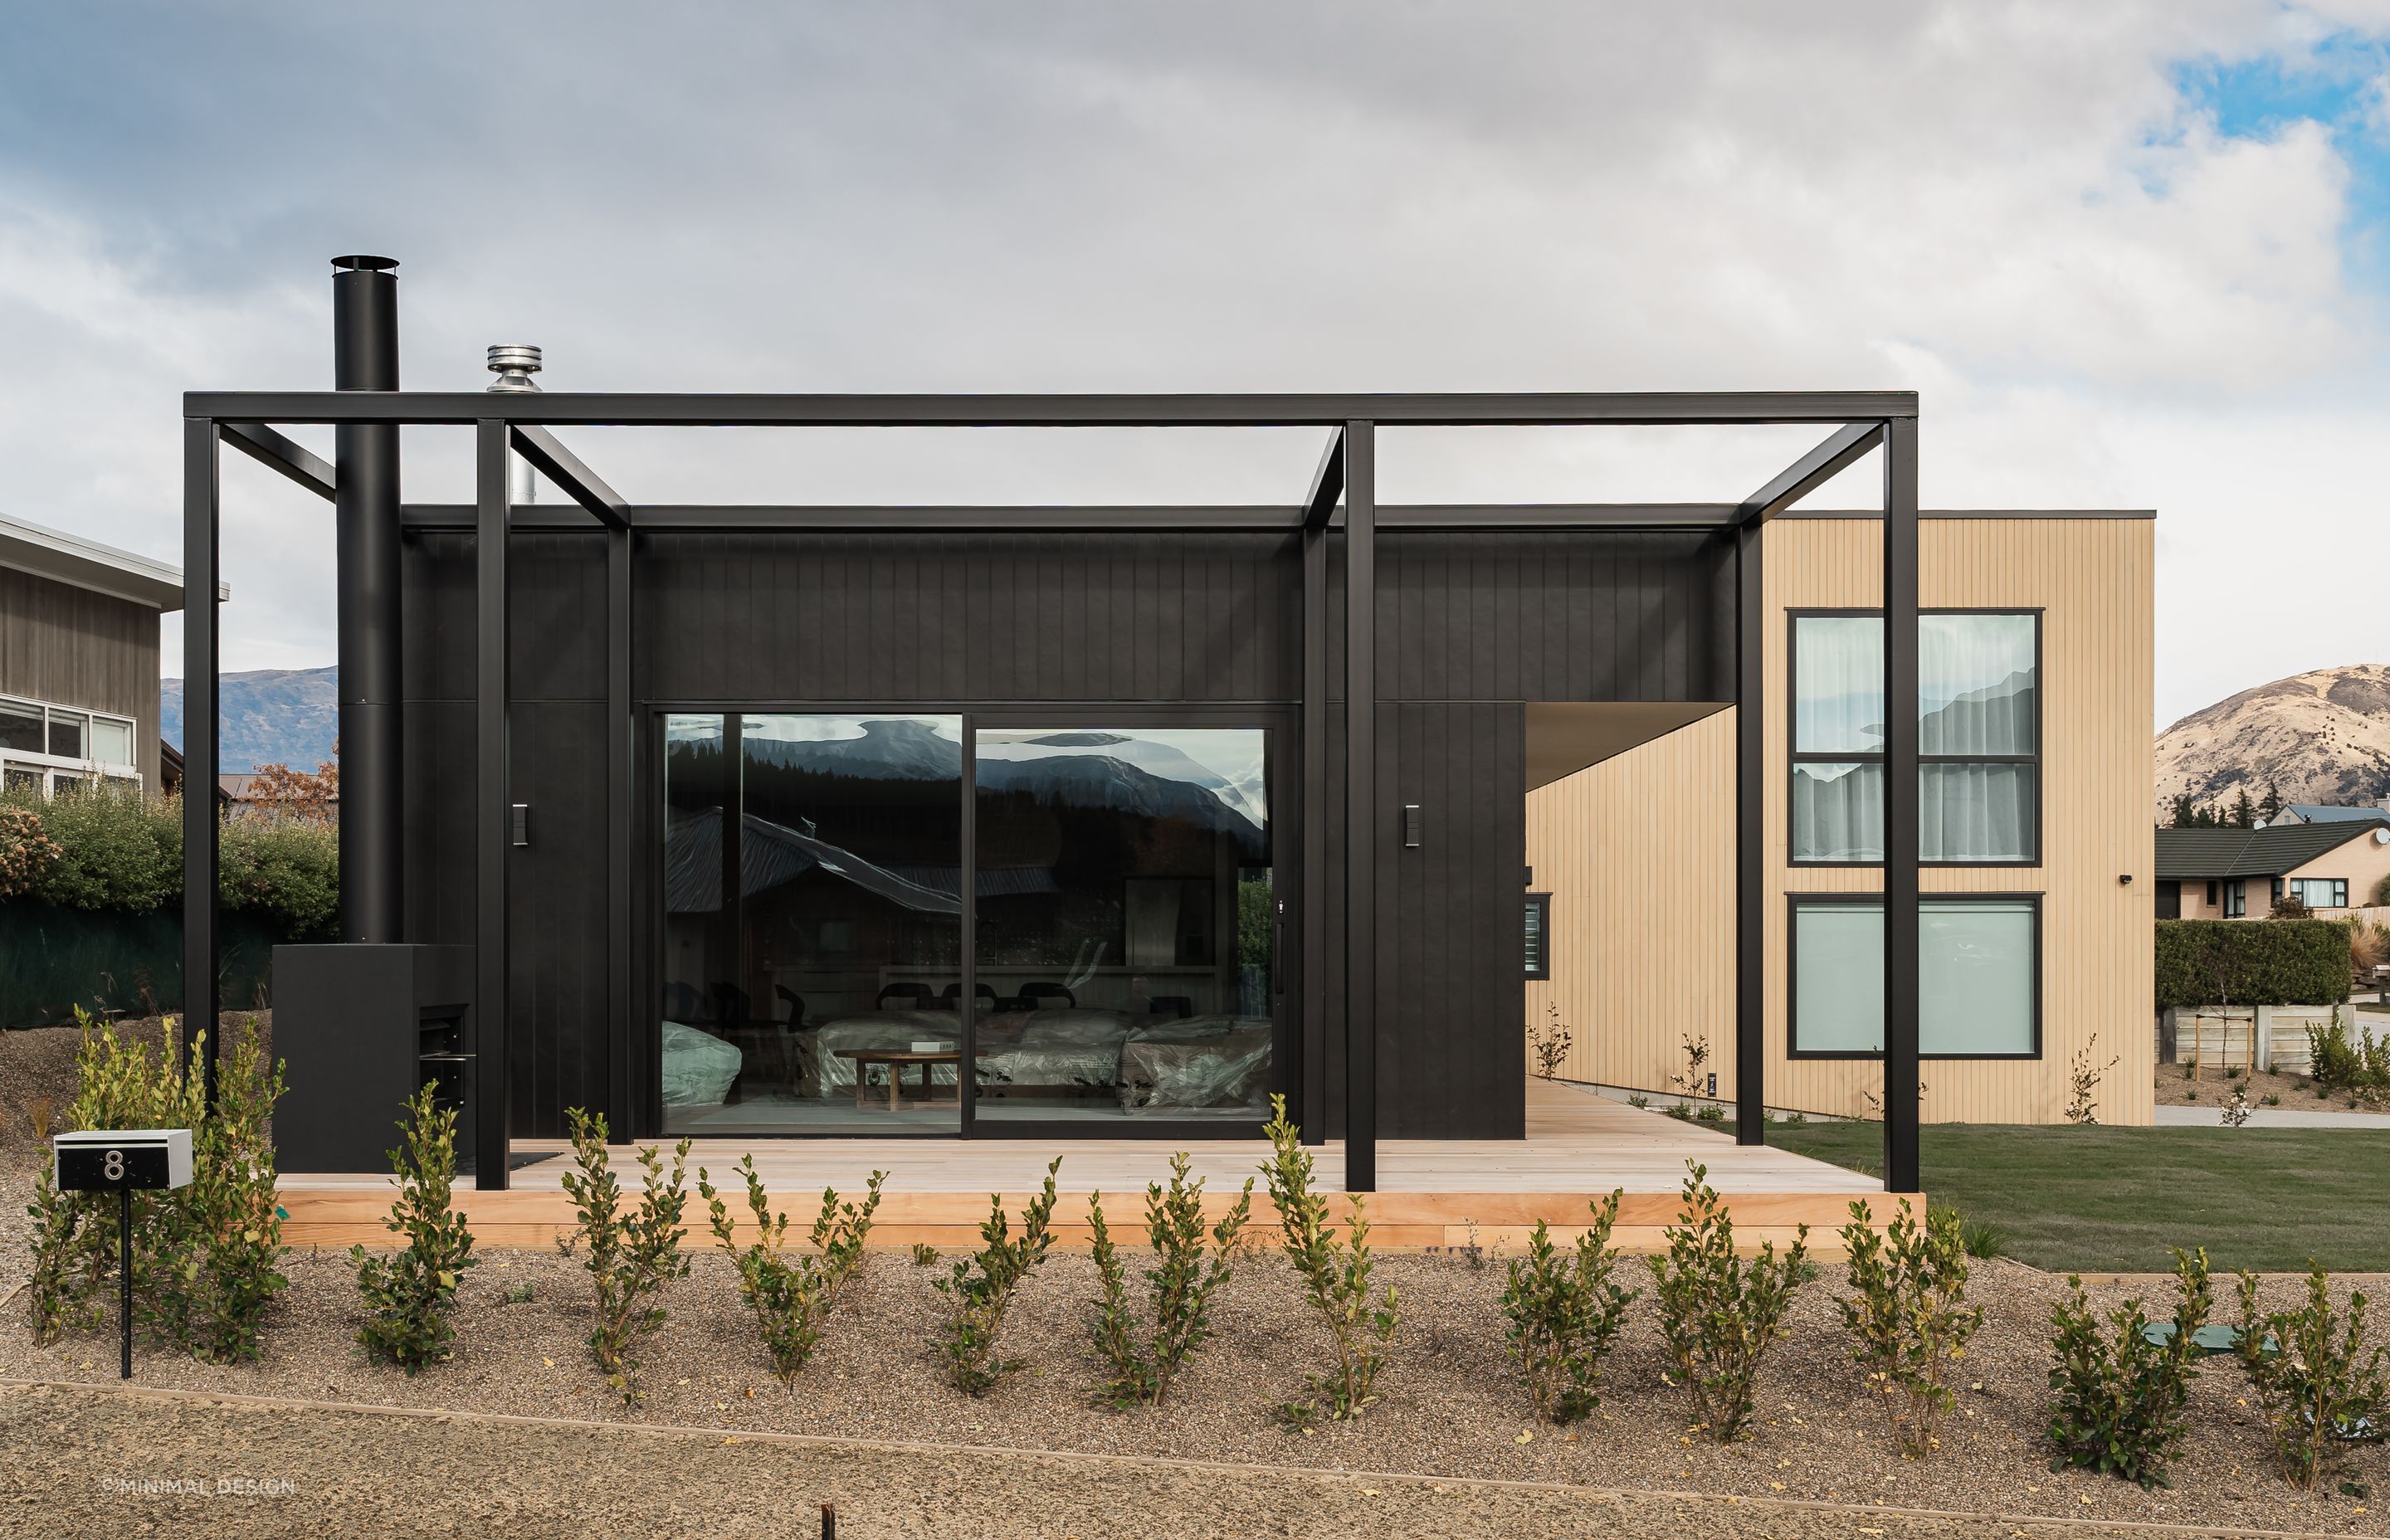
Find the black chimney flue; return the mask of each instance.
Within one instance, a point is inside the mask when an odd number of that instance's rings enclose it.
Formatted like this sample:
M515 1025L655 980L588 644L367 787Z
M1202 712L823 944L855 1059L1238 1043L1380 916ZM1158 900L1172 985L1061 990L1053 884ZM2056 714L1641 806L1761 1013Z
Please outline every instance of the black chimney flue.
M403 725L399 430L390 425L345 425L336 428L340 788L341 941L350 943L397 943L403 939ZM399 386L395 261L373 255L335 257L335 389L395 391Z

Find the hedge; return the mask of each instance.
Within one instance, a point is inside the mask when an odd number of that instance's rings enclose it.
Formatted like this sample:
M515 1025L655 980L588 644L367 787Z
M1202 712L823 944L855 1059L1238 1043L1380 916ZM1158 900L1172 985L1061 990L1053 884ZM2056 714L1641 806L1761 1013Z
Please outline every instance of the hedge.
M22 790L0 796L0 897L65 909L146 915L168 908L181 897L182 830L180 800L98 789L45 800ZM339 909L338 831L327 823L229 819L220 834L219 901L227 912L251 914L289 934L315 933L332 924Z
M2220 1005L2219 993L2229 993L2229 1005L2325 1005L2345 1002L2351 988L2351 937L2347 925L2331 920L2157 920L2155 943L2155 1005L2160 1009Z

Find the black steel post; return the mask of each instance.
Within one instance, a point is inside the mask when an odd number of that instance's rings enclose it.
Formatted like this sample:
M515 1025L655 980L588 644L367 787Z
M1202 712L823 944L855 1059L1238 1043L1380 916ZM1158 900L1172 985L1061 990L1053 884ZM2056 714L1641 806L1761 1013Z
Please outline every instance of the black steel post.
M1303 1103L1297 1110L1306 1145L1325 1142L1330 1118L1327 1059L1326 987L1331 970L1327 953L1328 716L1328 535L1325 528L1306 528L1302 534L1302 763L1300 956L1297 971L1303 1051Z
M504 422L486 419L478 425L476 446L477 507L476 810L474 818L476 896L476 983L474 1002L474 1147L477 1188L501 1191L509 1186L508 1068L510 1024L508 932L508 868L511 842L508 772L508 432Z
M336 428L336 514L340 753L341 764L340 939L348 943L394 943L403 939L403 723L399 430L392 425L353 423ZM334 259L335 385L339 391L396 391L399 386L395 261L354 254Z
M1917 420L1913 417L1890 418L1884 442L1883 608L1885 662L1883 936L1885 952L1884 1049L1885 1189L1908 1194L1921 1190L1919 1056L1920 822L1918 610L1919 550Z
M131 1231L133 1220L133 1188L129 1185L120 1187L120 1257L121 1379L129 1380L132 1374L133 1334L133 1289Z
M627 1136L635 1130L636 1114L632 1102L632 1042L636 1021L632 1010L632 843L637 824L634 780L635 736L632 718L632 648L633 536L627 528L607 533L608 565L607 842L609 956L607 960L608 1102L610 1125Z
M1376 850L1383 835L1376 820L1377 741L1375 706L1374 425L1365 420L1346 424L1346 589L1345 1046L1346 1052L1345 1188L1353 1193L1376 1191Z
M194 1031L206 1033L201 1069L207 1103L212 1107L216 1086L216 944L219 928L217 776L219 767L219 469L217 424L197 417L184 419L184 607L183 964L184 1046L186 1056Z
M1765 525L1752 522L1736 530L1736 1037L1735 1072L1737 1143L1752 1147L1766 1144L1765 958L1765 734L1764 716L1766 616L1762 601L1762 545Z

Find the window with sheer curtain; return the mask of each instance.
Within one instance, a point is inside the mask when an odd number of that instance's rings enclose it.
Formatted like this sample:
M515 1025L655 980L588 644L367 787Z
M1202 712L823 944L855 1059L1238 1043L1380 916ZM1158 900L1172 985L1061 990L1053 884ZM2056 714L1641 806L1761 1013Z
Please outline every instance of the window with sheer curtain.
M1921 613L1919 622L1920 859L1934 864L2033 864L2038 861L2038 616L2032 612ZM1796 864L1880 864L1883 858L1883 628L1880 613L1795 614L1792 618L1792 857Z

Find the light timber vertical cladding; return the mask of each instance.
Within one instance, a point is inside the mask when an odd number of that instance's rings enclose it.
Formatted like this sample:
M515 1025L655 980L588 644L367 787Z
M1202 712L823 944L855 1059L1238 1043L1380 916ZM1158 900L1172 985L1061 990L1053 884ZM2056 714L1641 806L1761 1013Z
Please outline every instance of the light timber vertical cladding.
M1921 529L1921 607L2042 610L2041 865L2031 867L1925 867L1923 892L2041 892L2042 1056L2038 1060L1928 1059L1921 1069L1927 1121L2044 1123L2062 1117L2069 1063L2079 1051L2121 1060L2104 1075L2100 1094L2102 1121L2146 1123L2152 1117L2154 1046L2150 1001L2152 903L2153 522L2145 519L1927 519ZM1878 869L1788 866L1789 714L1784 687L1767 696L1767 1004L1771 1102L1829 1113L1859 1113L1881 1080L1875 1062L1788 1059L1787 892L1877 892ZM1767 678L1787 680L1790 610L1876 605L1881 529L1874 520L1792 520L1769 525L1766 584Z
M1734 1096L1734 789L1735 709L1728 708L1527 794L1526 849L1536 891L1551 892L1551 979L1526 984L1527 1021L1544 1027L1555 1004L1573 1041L1561 1078L1658 1090L1686 1069L1685 1038L1707 1042L1721 1097Z

